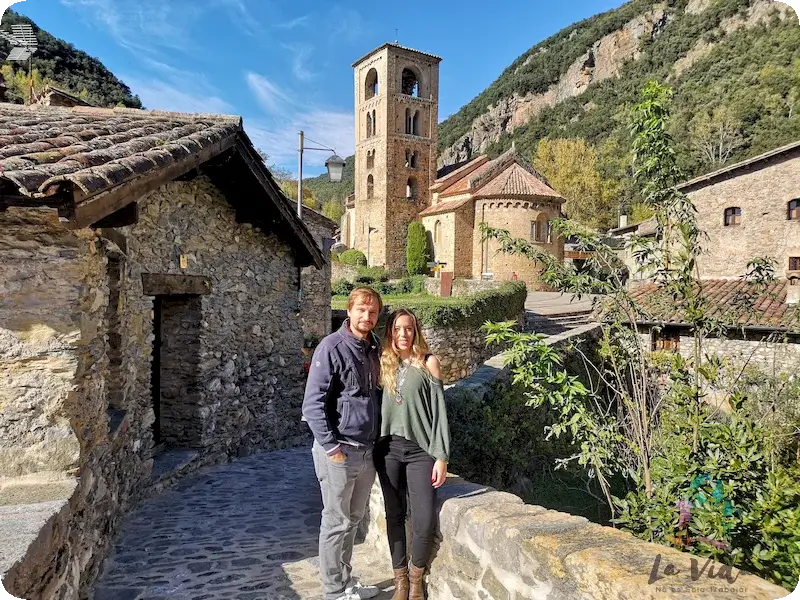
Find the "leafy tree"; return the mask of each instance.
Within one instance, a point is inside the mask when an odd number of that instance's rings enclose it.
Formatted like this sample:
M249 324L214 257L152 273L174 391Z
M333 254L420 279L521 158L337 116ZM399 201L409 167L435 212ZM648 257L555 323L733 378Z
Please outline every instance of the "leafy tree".
M343 205L335 200L330 200L324 204L322 208L322 214L335 222L339 223L345 211Z
M728 106L722 106L715 109L710 113L706 112L699 113L692 121L690 128L693 147L703 165L710 170L714 170L725 165L738 147L744 143L742 132L742 123Z
M4 77L7 89L7 100L12 102L26 104L30 102L32 92L34 101L48 85L52 85L54 82L47 78L43 77L38 69L32 68L30 77L25 69L16 69L10 64L5 64L0 67L0 72Z
M670 131L670 90L649 81L633 111L635 173L645 199L655 216L659 233L654 240L632 239L630 246L660 284L670 309L682 314L691 340L689 355L651 353L635 323L641 311L618 274L619 259L597 234L565 219L552 224L560 235L577 239L579 248L593 255L580 273L524 239L512 239L507 232L480 224L485 239L498 239L501 251L523 255L544 265L543 280L556 289L578 295L600 289L605 299L598 307L603 319L598 361L584 355L584 363L592 373L589 389L560 369L560 363L535 336L513 332L512 323L487 324L488 342L507 343L515 383L525 384L531 406L549 406L559 419L545 432L549 436L570 436L577 451L561 465L574 461L598 482L619 523L643 539L669 545L751 571L791 589L800 575L800 561L796 549L800 539L800 485L797 479L796 459L800 442L777 441L767 430L769 412L782 413L779 433L787 431L783 419L797 413L766 408L784 402L787 388L781 384L760 410L746 409L752 390L746 385L742 367L703 352L708 336L725 338L747 313L760 311L761 295L774 278L774 267L768 259L752 259L744 278L755 292L730 302L725 314L717 315L707 304L696 264L703 245L692 204L674 185L684 177ZM611 477L624 477L629 493L611 497ZM713 392L729 400L725 415L704 397ZM800 430L796 419L789 432Z
M288 198L297 200L297 180L278 180L278 183L281 189ZM319 207L312 191L303 186L303 204L308 207L316 210Z
M366 266L367 264L366 256L360 250L354 249L348 249L339 256L339 261L342 263L357 266Z
M617 210L618 187L613 181L602 179L597 169L597 155L594 149L582 139L543 139L539 141L533 161L534 166L548 181L553 188L566 198L565 211L571 219L596 229L608 229L615 224L615 214Z
M429 247L428 237L424 227L421 222L413 221L408 225L406 252L406 270L410 276L425 274L428 268L427 264L430 260L431 253Z
M10 25L23 23L31 25L38 42L37 52L32 56L32 68L38 71L43 81L49 81L95 105L102 107L113 107L119 105L134 108L143 108L140 99L131 93L131 89L110 72L100 61L77 49L73 45L55 37L40 28L30 19L8 8L3 14L0 26L6 30L10 30ZM0 54L6 55L11 47L6 40L0 38ZM22 96L13 95L10 100L21 103L28 93Z

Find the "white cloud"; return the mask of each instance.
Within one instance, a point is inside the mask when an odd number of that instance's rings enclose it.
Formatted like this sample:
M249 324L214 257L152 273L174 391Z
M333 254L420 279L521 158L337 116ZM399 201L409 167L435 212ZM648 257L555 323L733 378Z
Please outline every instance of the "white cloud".
M147 76L127 75L123 77L133 92L138 95L146 108L151 109L186 112L229 114L238 114L233 106L219 96L219 91L201 74L180 70L152 59L145 59L145 63L151 68L153 73Z
M124 0L61 0L61 3L76 10L83 16L101 27L115 39L119 45L135 51L153 53L159 48L187 50L191 45L185 25L190 18L198 13L190 6L177 8L174 3L157 0L142 0L135 2Z
M299 26L308 24L308 22L310 15L307 14L285 22L274 25L277 28L290 30L295 28Z
M332 25L331 40L337 42L344 42L350 44L360 42L364 35L367 29L367 23L360 13L351 8L339 5L335 5L330 9L329 18Z
M111 35L118 44L139 54L157 55L166 50L173 51L177 50L187 54L196 54L202 46L191 34L192 25L208 12L221 10L241 29L250 35L263 34L264 29L248 8L247 0L136 0L59 0L62 4L74 9L79 14Z
M248 72L245 77L248 86L255 96L262 109L269 113L274 113L279 114L286 110L291 101L288 95L277 86L261 75L253 72Z
M308 59L314 49L313 46L305 44L296 45L286 44L282 45L292 54L292 72L295 78L301 81L309 81L316 75L308 69L307 64Z
M311 109L306 111L302 110L275 121L268 121L264 119L244 119L244 127L256 147L263 149L270 156L270 161L296 174L297 164L298 132L304 131L307 146L327 146L332 148L343 158L354 153L354 128L353 115L349 112L321 109ZM318 173L331 153L326 151L309 151L304 152L304 168L313 173Z
M298 133L301 129L309 140L307 146L325 146L333 148L342 158L354 153L354 117L352 113L305 103L293 93L285 90L258 73L247 72L245 76L246 82L265 114L244 119L244 127L256 146L268 153L271 162L296 173L297 163ZM304 166L312 169L323 166L330 153L323 151L308 151L304 156Z

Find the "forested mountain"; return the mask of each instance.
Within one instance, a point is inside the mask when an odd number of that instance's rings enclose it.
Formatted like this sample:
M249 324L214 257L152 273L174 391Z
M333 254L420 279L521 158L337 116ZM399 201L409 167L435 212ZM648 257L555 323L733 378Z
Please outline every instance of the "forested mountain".
M40 86L51 81L57 86L82 98L95 105L103 107L111 107L119 105L141 109L141 100L98 60L77 49L73 45L55 37L40 28L28 18L9 9L3 14L0 26L9 33L11 24L26 23L31 25L38 39L38 48L32 59L32 66L35 77L35 85ZM9 88L8 101L22 103L26 95L19 88L26 89L27 73L27 64L5 62L3 66L3 73ZM11 47L4 39L0 39L0 56L6 57Z
M647 0L632 0L618 8L574 24L538 44L518 58L481 94L439 125L440 165L453 163L481 153L495 156L515 143L517 149L530 158L541 172L565 186L562 195L578 189L582 194L566 206L569 214L597 227L612 226L621 212L630 212L638 200L638 191L630 179L628 113L648 79L654 79L673 88L673 131L687 178L755 155L800 138L800 32L797 15L783 3L768 0L670 0L658 3ZM565 181L563 170L571 168L568 154L579 148L583 174L586 159L595 165L593 181ZM598 218L583 218L594 213Z

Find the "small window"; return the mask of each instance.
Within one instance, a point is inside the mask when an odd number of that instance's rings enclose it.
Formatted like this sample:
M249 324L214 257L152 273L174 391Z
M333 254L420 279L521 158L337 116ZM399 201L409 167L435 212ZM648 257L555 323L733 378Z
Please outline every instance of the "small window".
M369 199L373 198L374 190L374 179L372 174L370 174L367 178L367 198Z
M724 214L724 224L726 227L731 226L737 226L741 224L741 207L730 207L725 209Z
M410 161L410 167L415 169L418 168L419 164L419 158L420 154L419 151L415 151L411 154Z
M413 133L413 123L411 111L409 108L406 108L405 113L405 133L409 135Z
M368 169L374 168L375 156L375 150L370 150L372 151L367 151L367 156L366 165Z
M789 260L789 270L794 271L800 271L800 257L790 257Z
M438 243L440 241L441 237L441 221L439 220L438 219L435 223L434 227L434 231L433 238L434 243Z
M680 349L680 332L673 328L665 327L659 331L654 329L652 332L652 351L659 351L678 352Z
M800 199L796 199L788 202L788 209L787 218L790 220L800 220Z
M411 134L416 136L420 136L420 111L416 110L413 114L411 121Z
M372 112L372 135L377 135L377 121L376 112L374 109Z
M550 243L550 222L546 220L531 221L531 241L538 243Z
M417 182L415 178L412 177L407 180L406 198L411 199L417 198L418 194Z
M373 125L372 114L368 112L366 116L366 136L367 138L372 137L373 133Z

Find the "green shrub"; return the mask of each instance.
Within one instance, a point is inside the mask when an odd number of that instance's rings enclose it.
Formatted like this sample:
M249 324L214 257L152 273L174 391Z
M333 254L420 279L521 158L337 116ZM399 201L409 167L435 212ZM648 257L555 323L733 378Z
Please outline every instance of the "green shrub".
M402 307L411 309L422 323L427 326L470 328L478 328L487 321L499 322L517 318L523 312L527 291L524 282L508 282L497 289L485 291L464 298L428 299L421 300L413 297L406 300L392 301L390 311Z
M415 221L409 224L407 236L406 257L406 266L408 274L412 276L427 273L427 264L430 260L431 253L430 252L427 233L421 222Z
M366 266L367 264L366 256L360 250L354 249L348 249L339 255L339 261L342 263L357 266Z
M418 275L416 276L406 277L398 281L395 285L396 293L401 294L420 294L425 292L425 275Z
M349 295L351 291L355 288L355 284L351 282L344 279L340 279L333 282L331 288L331 292L333 296L345 296Z
M359 268L354 281L358 284L368 285L375 283L388 281L389 277L389 273L382 267L369 267L363 266Z

